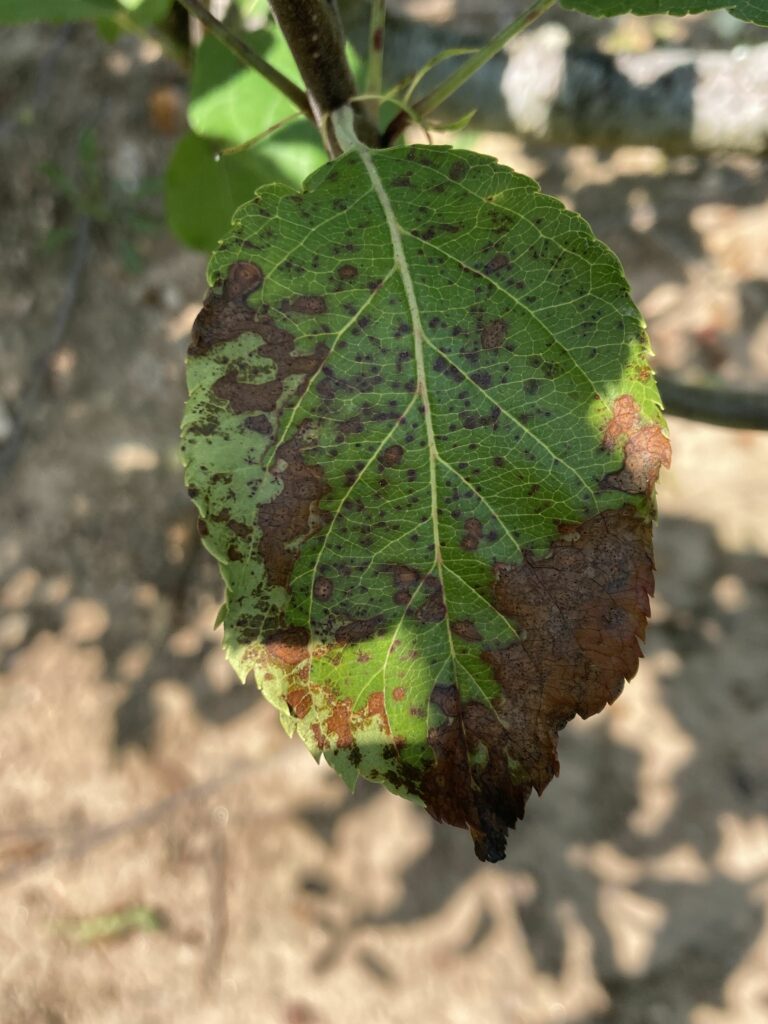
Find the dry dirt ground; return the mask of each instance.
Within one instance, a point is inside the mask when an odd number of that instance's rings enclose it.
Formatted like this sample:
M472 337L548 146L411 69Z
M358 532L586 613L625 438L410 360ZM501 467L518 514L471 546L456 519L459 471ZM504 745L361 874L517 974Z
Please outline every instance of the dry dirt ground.
M0 873L0 1021L4 1024L394 1024L405 1021L433 1024L765 1024L768 1007L768 436L671 421L675 463L661 481L657 598L641 671L613 708L563 735L561 778L530 807L502 865L477 864L466 833L436 825L421 810L365 784L354 795L285 735L254 687L239 687L223 660L213 623L221 594L216 568L197 544L176 450L187 333L203 290L204 257L184 251L164 230L156 181L174 141L174 125L150 102L158 88L178 90L180 79L149 45L110 48L89 30L19 29L0 36L2 274L0 280ZM768 387L768 172L756 160L667 160L655 150L623 150L609 158L588 149L525 151L508 140L480 139L584 213L621 256L650 325L661 366L691 376Z

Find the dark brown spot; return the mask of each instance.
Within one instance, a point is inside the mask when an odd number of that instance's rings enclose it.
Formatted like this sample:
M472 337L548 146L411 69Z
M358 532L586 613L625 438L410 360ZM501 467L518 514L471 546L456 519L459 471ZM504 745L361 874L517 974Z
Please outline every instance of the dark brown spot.
M244 420L244 428L254 431L268 436L271 432L271 425L269 420L265 415L261 415L248 417Z
M484 349L491 350L499 348L502 344L506 335L506 322L502 319L497 319L486 325L481 331L480 340L481 344Z
M333 583L328 579L324 577L317 577L313 587L313 593L316 598L321 601L325 601L329 600L333 593Z
M365 619L353 620L338 628L335 633L335 638L338 643L358 643L371 638L379 632L384 623L383 616L378 615Z
M354 278L358 275L358 269L354 265L348 264L342 264L337 270L338 276L344 280L350 280Z
M429 596L423 603L417 611L415 616L418 621L427 624L441 622L445 618L446 610L441 591L437 591Z
M401 463L405 449L397 443L386 448L382 453L380 457L381 463L387 467L396 467Z
M273 411L282 392L282 381L275 379L271 381L255 384L242 381L235 366L231 368L212 385L212 393L219 399L228 403L232 411L236 414L256 410Z
M464 535L461 541L461 546L464 550L471 551L476 550L483 535L483 530L481 521L474 517L469 517L464 524Z
M302 687L290 689L286 695L286 701L292 715L297 718L303 719L310 710L312 706L312 700L310 692L306 689Z
M453 633L463 639L474 642L480 641L482 637L476 626L470 620L459 620L451 624L451 629Z
M261 287L264 279L263 270L254 263L240 261L231 264L224 283L210 290L192 328L192 342L189 349L189 356L194 357L205 354L216 344L231 340L252 329L255 313L247 300L252 293Z
M493 273L508 266L510 261L508 256L504 253L498 251L485 266L485 272L489 273Z
M327 306L325 298L321 295L301 295L291 301L288 308L292 311L307 314L321 314L327 312Z
M328 490L321 467L304 462L302 437L299 433L278 448L276 463L280 468L271 471L281 485L280 493L269 502L259 507L258 520L261 533L259 552L264 562L269 584L286 588L298 553L294 542L306 539L319 528L318 504Z

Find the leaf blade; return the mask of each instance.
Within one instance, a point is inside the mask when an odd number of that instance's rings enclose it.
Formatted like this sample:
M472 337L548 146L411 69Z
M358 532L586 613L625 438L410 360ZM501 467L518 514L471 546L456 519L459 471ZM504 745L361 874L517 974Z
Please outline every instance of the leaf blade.
M736 18L768 28L768 4L763 0L726 0L722 3L717 0L563 0L564 7L597 17L608 17L629 13L642 16L669 14L679 16L725 10Z
M312 175L302 193L270 187L237 213L232 234L211 262L212 293L198 322L189 362L190 401L184 427L187 476L227 584L224 644L242 677L251 672L315 755L323 754L350 783L359 773L426 804L433 816L471 829L479 856L496 860L532 786L541 790L555 771L557 727L576 712L593 713L634 670L652 582L650 549L651 491L659 465L668 460L657 395L646 364L647 342L618 263L581 220L524 178L476 154L420 147L348 155ZM577 615L534 599L553 564L568 581ZM613 659L603 665L601 647L613 644ZM572 569L573 558L599 580Z

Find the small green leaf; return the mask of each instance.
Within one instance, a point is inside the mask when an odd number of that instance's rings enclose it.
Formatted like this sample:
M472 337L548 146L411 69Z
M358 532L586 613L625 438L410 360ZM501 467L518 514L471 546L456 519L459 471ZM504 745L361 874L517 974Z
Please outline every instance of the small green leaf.
M242 18L246 18L253 17L257 15L263 15L266 17L269 11L268 0L235 0Z
M276 172L275 166L256 149L217 160L217 146L189 132L178 144L167 169L165 183L166 211L169 224L181 241L192 247L211 251L228 232L234 210L253 195L256 186L274 179Z
M95 19L108 17L120 9L115 0L0 0L0 23L10 24L39 20L56 22Z
M724 9L735 17L764 26L768 26L768 0L700 0L561 0L564 7L598 17L614 16L627 13L638 15L655 15L668 14L680 16Z
M205 545L219 561L226 587L224 650L243 680L252 673L290 732L295 729L315 756L323 755L351 786L360 774L423 804L439 820L470 829L479 857L497 861L533 787L540 793L557 771L557 732L575 713L587 717L615 698L636 669L652 585L653 487L669 453L643 325L615 256L594 238L587 224L527 179L483 156L438 146L376 151L357 148L312 175L300 193L283 184L266 186L235 214L231 231L210 262L210 293L195 325L188 363L189 396L182 431L187 484L200 513Z
M265 132L275 123L294 113L295 109L289 100L256 72L246 68L228 50L209 35L203 41L196 56L191 81L188 121L191 129L199 136L215 140L223 145L238 145ZM318 132L306 121L264 142L260 147L260 155L274 167L274 179L297 185L326 159ZM286 43L273 30L250 34L249 42L257 52L294 81L301 82ZM264 178L254 179L253 187L264 182Z
M87 944L120 939L136 932L147 932L160 930L166 928L168 924L165 914L150 907L136 906L70 920L61 924L61 931L70 941L80 944Z
M131 16L132 20L141 25L148 25L159 21L167 15L173 0L117 0Z

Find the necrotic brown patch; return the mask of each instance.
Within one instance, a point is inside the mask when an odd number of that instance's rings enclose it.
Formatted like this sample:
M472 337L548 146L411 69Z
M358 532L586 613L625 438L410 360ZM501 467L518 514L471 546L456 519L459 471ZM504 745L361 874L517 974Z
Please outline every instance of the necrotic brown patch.
M612 418L603 430L603 446L612 452L623 447L624 463L620 470L605 477L601 483L602 489L620 490L630 494L651 494L656 483L662 466L668 468L671 463L671 444L659 426L645 420L635 400L629 395L622 395L614 401Z
M190 358L203 355L215 345L238 337L252 328L255 317L254 311L248 302L248 297L261 287L264 277L262 269L257 264L241 261L232 264L223 283L209 291L192 328L192 342L189 349Z
M470 620L460 620L451 623L451 629L454 634L467 641L476 642L482 639L481 635L476 626Z
M483 535L483 529L481 521L473 516L465 520L464 529L464 535L461 542L461 546L464 550L471 551L476 550Z
M381 455L381 463L387 467L393 467L397 466L401 463L405 450L400 444L393 444L386 448Z
M506 335L506 322L502 319L497 319L486 325L481 331L480 340L481 344L484 349L491 350L499 348L502 344Z
M327 312L327 306L325 298L321 295L301 295L290 302L289 309L293 311L306 314L321 314Z
M325 577L318 577L315 582L313 588L313 593L316 598L321 601L326 601L330 599L333 593L333 583Z
M384 626L384 620L382 616L378 615L369 618L352 620L338 628L335 633L335 638L338 643L357 643L372 638Z
M527 555L519 565L496 565L491 603L513 622L522 641L483 655L501 689L490 706L458 699L456 688L436 687L431 699L444 718L429 737L435 761L424 777L420 793L430 813L439 820L470 829L479 858L498 861L504 854L507 830L521 817L532 787L541 792L557 771L557 732L576 714L589 717L615 698L636 670L653 586L651 523L629 506L617 511L607 511L563 533L543 559ZM510 773L508 759L516 761L519 770Z
M308 656L309 633L306 629L298 627L289 627L272 632L265 640L265 646L269 656L279 663L282 668L293 668L305 660Z
M319 526L317 511L318 504L328 490L322 468L305 462L303 456L302 437L297 435L278 448L276 462L280 468L272 472L281 485L280 493L270 502L261 506L258 513L258 522L261 534L259 551L265 566L268 582L273 586L287 587L298 553L292 542L309 537Z

